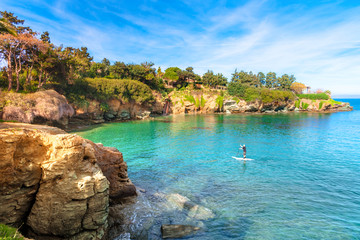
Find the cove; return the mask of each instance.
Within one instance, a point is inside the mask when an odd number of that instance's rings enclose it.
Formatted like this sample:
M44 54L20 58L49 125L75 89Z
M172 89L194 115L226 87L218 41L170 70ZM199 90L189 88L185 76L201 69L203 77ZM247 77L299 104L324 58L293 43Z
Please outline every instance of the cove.
M359 152L360 132L360 100L348 100L355 110L351 112L327 113L303 113L260 115L187 115L162 117L152 120L105 124L99 127L76 133L83 137L119 149L128 165L128 175L135 185L146 190L128 212L131 224L126 228L133 238L152 239L160 238L160 225L165 224L195 224L203 228L190 239L357 239L360 235L360 156ZM182 211L169 211L158 200L159 193L164 195L179 194L212 211L214 217L203 220L193 220ZM237 155L239 144L246 144L248 157L255 160L244 163L231 157Z

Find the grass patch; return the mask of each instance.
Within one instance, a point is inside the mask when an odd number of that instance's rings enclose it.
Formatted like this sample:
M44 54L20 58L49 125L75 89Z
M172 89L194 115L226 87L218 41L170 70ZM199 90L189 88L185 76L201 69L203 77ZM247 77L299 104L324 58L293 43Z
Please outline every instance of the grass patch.
M323 93L317 93L319 94L314 93L316 94L298 94L297 96L301 99L319 100L329 100L329 96L327 94Z
M22 240L24 239L21 234L20 234L16 228L11 227L1 224L0 225L0 239L3 240Z
M338 101L331 99L327 102L329 103L333 106L335 104L341 105L342 103Z
M324 102L325 101L321 101L319 104L319 110L321 110L323 106Z
M6 120L0 119L0 122L11 122L16 123L18 121L12 120Z

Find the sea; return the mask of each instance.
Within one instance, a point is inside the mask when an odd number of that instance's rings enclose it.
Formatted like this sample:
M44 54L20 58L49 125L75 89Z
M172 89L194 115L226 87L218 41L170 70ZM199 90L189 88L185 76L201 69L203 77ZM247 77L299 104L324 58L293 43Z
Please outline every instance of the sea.
M164 224L188 224L201 227L200 230L184 239L300 239L353 240L360 239L360 99L336 99L350 104L355 110L350 112L320 113L236 114L182 115L159 117L151 120L104 124L88 130L76 132L83 137L119 149L128 165L128 176L140 190L136 202L124 210L130 219L123 228L125 232L117 239L161 239L160 227ZM164 196L175 195L184 197L195 206L200 206L213 214L210 218L200 217L196 219L185 209L164 204ZM254 160L248 161L233 159L243 155L238 146L243 144L247 145L247 157Z

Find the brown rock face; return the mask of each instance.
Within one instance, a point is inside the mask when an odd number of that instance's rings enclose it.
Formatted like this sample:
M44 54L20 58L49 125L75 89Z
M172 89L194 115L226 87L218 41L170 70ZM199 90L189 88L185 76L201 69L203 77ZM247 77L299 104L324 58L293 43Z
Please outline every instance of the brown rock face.
M62 126L66 126L68 122L68 118L74 114L74 110L67 102L66 98L62 95L53 90L47 90L28 94L12 93L8 93L3 97L6 103L3 109L2 116L3 120L14 120L19 122L30 123L43 123L47 122L52 124L56 124Z
M135 195L135 188L127 176L127 168L121 153L114 149L101 146L74 134L64 134L63 131L40 126L36 130L33 125L27 128L24 124L8 124L4 126L0 125L0 222L18 227L23 224L28 228L31 236L43 236L47 239L65 238L84 239L100 239L104 234L106 228L109 209L109 196L120 199L126 196Z
M104 147L100 144L95 144L88 140L93 147L95 156L98 161L98 164L102 170L103 173L110 182L110 197L113 201L120 200L125 197L132 196L136 195L136 189L128 177L127 172L127 167L126 162L123 161L123 157L121 153L115 148L108 147Z

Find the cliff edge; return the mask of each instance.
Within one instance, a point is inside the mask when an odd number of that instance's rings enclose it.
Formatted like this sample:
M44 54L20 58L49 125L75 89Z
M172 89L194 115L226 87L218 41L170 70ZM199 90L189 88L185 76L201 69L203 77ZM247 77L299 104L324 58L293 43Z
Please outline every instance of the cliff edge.
M101 239L104 235L108 226L109 201L119 202L129 196L137 195L135 187L127 176L127 167L120 152L114 148L105 147L100 144L96 144L77 135L67 133L59 129L47 126L11 123L0 123L0 223L22 228L26 235L40 239Z

